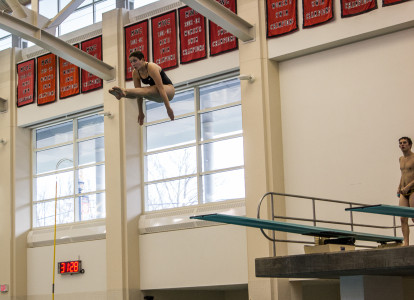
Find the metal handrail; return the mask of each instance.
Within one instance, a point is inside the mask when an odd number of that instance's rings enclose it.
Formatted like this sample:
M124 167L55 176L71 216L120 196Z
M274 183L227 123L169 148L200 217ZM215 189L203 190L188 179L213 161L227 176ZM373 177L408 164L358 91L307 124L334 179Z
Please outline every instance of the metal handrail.
M268 192L263 195L258 205L257 212L257 218L260 219L260 209L263 202L270 194L271 198L271 214L272 220L278 219L293 220L306 221L313 222L313 227L318 223L345 225L350 226L352 232L354 229L354 227L362 227L382 229L393 229L394 233L394 236L396 236L396 228L401 227L396 225L396 218L397 217L393 216L393 226L384 226L354 223L353 215L353 211L348 211L350 214L350 222L339 222L335 221L321 220L316 218L316 201L335 203L347 205L351 208L354 206L364 206L367 204L362 203L329 199L316 197L306 196L290 194L273 192ZM307 199L312 201L312 218L302 218L290 217L275 215L275 211L274 207L275 205L274 196L292 197L293 198ZM303 244L315 244L315 242L304 241L296 240L284 240L275 238L275 231L272 231L272 237L268 236L263 229L260 229L262 233L269 241L273 242L273 255L276 256L276 242L302 243ZM356 247L375 248L375 247L368 245L356 245Z

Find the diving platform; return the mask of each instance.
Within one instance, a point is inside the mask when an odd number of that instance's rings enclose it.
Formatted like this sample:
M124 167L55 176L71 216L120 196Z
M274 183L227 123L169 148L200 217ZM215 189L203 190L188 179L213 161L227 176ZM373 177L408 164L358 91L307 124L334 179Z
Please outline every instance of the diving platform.
M397 206L380 204L378 205L371 205L348 208L344 209L347 211L355 211L367 213L381 214L383 215L398 216L403 217L414 218L414 208L410 207Z
M273 243L273 257L255 258L255 276L263 278L297 278L299 282L306 282L310 279L339 279L341 300L405 300L404 296L407 291L412 295L411 286L407 281L414 282L414 246L400 247L403 238L399 237L352 231L354 227L367 227L386 230L393 229L396 236L395 216L414 218L414 208L385 205L371 205L305 196L269 192L265 194L259 202L257 218L219 214L197 215L189 218L194 219L257 228L261 230L264 236ZM276 242L290 242L307 243L306 241L290 240L277 240L274 235L270 238L263 230L279 231L315 237L315 246L305 246L305 254L282 256L276 256ZM289 217L281 215L275 215L274 204L278 196L311 201L312 209L312 218ZM320 219L316 219L316 201L342 206L341 210L350 213L350 223ZM394 216L394 226L380 225L357 224L353 222L353 214L358 211ZM356 240L380 243L379 247L375 249L352 250ZM260 219L260 206L265 200L269 200L271 220ZM322 227L316 226L317 223L332 224L343 226L351 226L349 230ZM295 221L313 222L315 226L296 224ZM356 245L369 248L370 246ZM409 286L409 292L405 286ZM306 250L312 248L310 252ZM284 219L288 221L279 221Z
M374 276L414 276L414 246L407 247L396 247L384 249L375 249L352 251L346 251L326 253L305 254L274 257L257 258L255 262L256 277L277 278L339 278L342 276L361 276L365 275Z
M390 242L395 242L400 243L404 240L401 237L389 236L365 233L329 228L296 224L292 223L277 221L257 219L248 217L219 214L209 214L189 217L192 219L196 219L243 226L286 232L310 236L329 238L336 238L340 239L347 238L352 238L356 240L375 242L383 244Z

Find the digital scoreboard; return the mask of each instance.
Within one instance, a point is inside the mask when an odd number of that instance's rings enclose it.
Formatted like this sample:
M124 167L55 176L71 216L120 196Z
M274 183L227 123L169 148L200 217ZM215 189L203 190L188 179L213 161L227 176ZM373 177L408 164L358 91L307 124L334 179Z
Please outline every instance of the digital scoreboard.
M77 274L84 273L84 271L82 268L82 264L81 260L76 260L74 261L58 262L58 272L63 275L66 274Z

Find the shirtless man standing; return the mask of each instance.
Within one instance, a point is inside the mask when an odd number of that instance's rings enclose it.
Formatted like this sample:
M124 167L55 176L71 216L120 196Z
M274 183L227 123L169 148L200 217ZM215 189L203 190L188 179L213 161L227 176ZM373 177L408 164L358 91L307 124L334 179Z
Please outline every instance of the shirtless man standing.
M410 207L414 207L414 154L411 150L412 146L412 140L408 137L401 137L399 140L399 146L403 154L404 155L399 158L401 174L401 178L400 183L398 187L397 194L400 198L399 203L400 206ZM401 224L404 241L404 246L409 246L409 234L408 217L401 217ZM414 221L414 217L412 220Z

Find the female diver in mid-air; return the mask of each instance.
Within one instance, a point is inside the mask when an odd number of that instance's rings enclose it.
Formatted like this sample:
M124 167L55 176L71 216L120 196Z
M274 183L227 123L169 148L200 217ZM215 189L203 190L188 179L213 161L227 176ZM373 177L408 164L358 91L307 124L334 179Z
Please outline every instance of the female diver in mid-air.
M150 63L145 61L143 53L139 51L134 51L129 56L129 61L134 69L132 75L135 88L125 89L115 86L108 91L119 100L124 97L127 98L137 99L139 112L138 119L138 123L142 126L145 116L142 108L143 98L160 103L164 103L167 113L171 120L174 120L174 113L170 106L169 100L170 102L176 93L172 82L165 73L160 66L154 63ZM148 85L150 86L141 87L141 82Z

